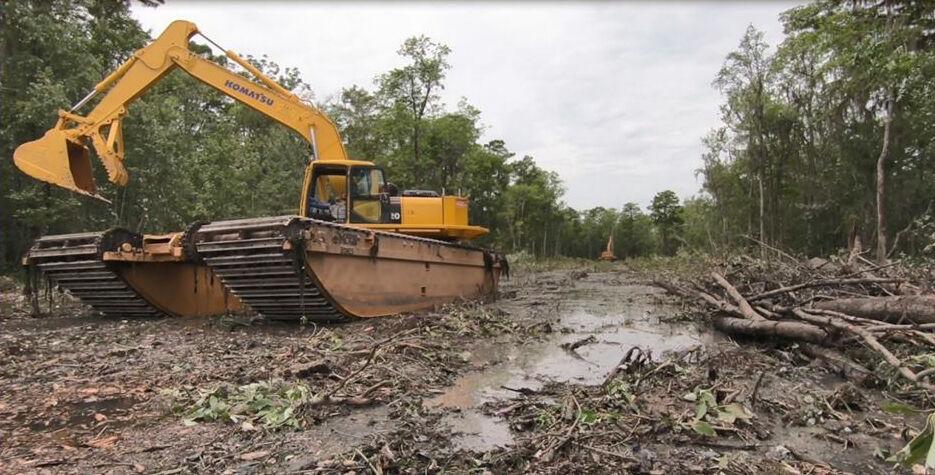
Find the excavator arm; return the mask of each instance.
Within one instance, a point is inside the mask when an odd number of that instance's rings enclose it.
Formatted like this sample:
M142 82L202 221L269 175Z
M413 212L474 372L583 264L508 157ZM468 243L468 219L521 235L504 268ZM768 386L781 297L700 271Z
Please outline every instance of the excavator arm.
M14 162L23 172L39 180L106 201L99 195L93 178L87 144L92 144L106 170L110 181L123 187L128 181L128 173L123 163L125 158L122 131L122 121L130 104L175 68L179 68L193 77L293 130L311 145L313 160L347 160L346 152L335 124L320 110L308 104L264 74L232 51L226 50L226 55L253 75L260 83L254 82L196 54L189 49L189 39L200 32L192 22L175 21L152 43L136 52L122 65L96 86L92 92L68 111L59 111L58 123L40 139L22 144L14 153ZM106 94L87 115L83 116L75 112L97 94Z

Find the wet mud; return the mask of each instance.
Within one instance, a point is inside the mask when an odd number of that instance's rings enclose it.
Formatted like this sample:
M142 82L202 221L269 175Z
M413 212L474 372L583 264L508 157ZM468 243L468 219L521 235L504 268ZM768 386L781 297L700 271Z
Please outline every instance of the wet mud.
M424 313L328 327L273 323L249 318L128 320L99 318L58 295L52 314L31 318L22 297L5 293L0 334L0 473L437 473L685 472L885 472L892 468L877 453L896 451L904 443L902 430L919 423L919 414L895 416L878 410L885 396L875 392L849 405L834 401L848 383L818 363L799 360L794 350L769 343L739 344L686 317L681 306L642 276L618 266L595 272L586 268L525 273L521 268L503 285L499 301L484 304L462 303ZM295 427L264 426L259 418L190 419L199 396L218 389L272 381L290 388L307 388L310 396L295 407ZM720 403L729 400L746 404L753 418L719 428L717 437L704 437L689 429L696 405L683 396L708 387ZM640 368L622 360L630 348L640 348ZM575 404L578 416L564 419Z

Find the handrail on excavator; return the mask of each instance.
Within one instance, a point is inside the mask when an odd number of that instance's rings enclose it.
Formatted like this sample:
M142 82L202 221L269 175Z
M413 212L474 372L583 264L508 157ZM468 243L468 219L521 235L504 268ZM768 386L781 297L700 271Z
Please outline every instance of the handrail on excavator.
M194 23L180 20L172 22L156 40L136 52L124 63L94 87L91 92L68 111L60 110L58 122L40 139L22 144L14 151L14 162L23 172L39 180L105 201L97 192L86 144L90 142L107 172L109 181L124 187L129 179L125 164L122 122L129 105L176 67L200 81L291 129L308 142L312 150L312 160L346 160L347 156L339 133L334 123L320 110L304 101L232 51L224 49L201 33ZM189 50L189 40L198 33L260 81L260 85ZM75 112L99 93L107 93L85 117Z

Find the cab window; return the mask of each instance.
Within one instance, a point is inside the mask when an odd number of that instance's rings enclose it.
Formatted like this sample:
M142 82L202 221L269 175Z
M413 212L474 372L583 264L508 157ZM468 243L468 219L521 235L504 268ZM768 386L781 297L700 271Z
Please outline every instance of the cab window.
M384 177L382 169L369 167L353 167L350 176L351 213L350 222L355 223L380 223L382 214L381 192L384 186Z
M309 217L345 222L346 218L347 169L343 167L316 166L312 177L311 188L309 195L308 212Z

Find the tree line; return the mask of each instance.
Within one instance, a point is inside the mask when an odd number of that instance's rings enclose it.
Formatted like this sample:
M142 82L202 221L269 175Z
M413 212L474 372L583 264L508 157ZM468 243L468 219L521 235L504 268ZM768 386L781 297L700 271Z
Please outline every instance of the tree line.
M724 250L758 241L808 254L826 254L861 240L867 249L883 242L884 254L931 252L935 223L931 203L935 193L933 147L935 104L931 93L933 9L923 3L869 3L829 0L791 9L781 16L788 36L774 51L764 42L762 33L750 27L712 83L723 93L722 124L703 138L700 194L682 201L671 191L660 191L646 209L633 202L614 208L572 209L562 201L564 189L560 176L538 166L533 157L514 154L504 139L484 140L480 111L465 99L453 105L442 100L451 49L423 35L407 39L398 50L401 65L377 76L369 86L351 85L332 98L318 101L299 71L261 56L248 58L265 73L326 111L342 130L350 156L382 164L399 189L420 188L470 195L472 222L492 229L481 244L509 252L596 258L613 234L618 257ZM16 145L37 138L55 122L57 109L68 107L151 38L131 16L127 2L111 0L38 0L7 3L0 13L0 191L0 265L10 269L37 235L121 226L146 233L179 230L197 220L295 213L308 146L290 131L180 72L173 73L133 104L124 122L130 185L112 192L114 204L108 207L37 182L15 170L11 158ZM225 58L195 44L193 50L231 68Z
M131 105L124 127L129 185L112 191L113 204L108 206L35 181L17 171L10 159L17 145L41 136L56 120L56 110L68 107L151 38L131 16L127 2L97 0L33 1L8 3L0 13L3 27L0 63L0 156L0 257L3 267L13 268L34 237L44 234L84 231L120 226L142 232L176 231L197 220L295 213L308 145L281 126L180 72L173 72ZM341 128L351 158L370 160L387 168L392 181L402 189L423 188L470 196L472 221L493 231L479 244L541 256L565 255L590 256L598 254L615 228L628 255L644 254L656 248L651 219L634 204L628 204L616 229L617 211L600 208L579 212L562 203L563 186L559 176L538 166L532 156L517 157L502 139L482 141L481 112L465 100L452 107L441 100L439 92L444 89L450 48L424 36L407 39L398 51L402 65L375 77L372 87L349 86L332 99L319 102L296 68L282 67L264 56L248 58L263 72L327 112ZM235 67L206 47L193 44L194 51L226 66ZM101 170L97 170L97 183L106 183Z
M721 110L721 125L704 137L703 167L699 170L705 192L695 203L709 247L730 246L745 236L810 255L826 255L842 248L870 251L867 256L882 261L898 253L914 256L935 252L935 217L932 206L935 195L935 55L935 3L920 1L883 1L821 0L785 11L780 17L787 36L774 50L768 46L761 31L749 27L736 50L728 55L713 84L725 95Z

